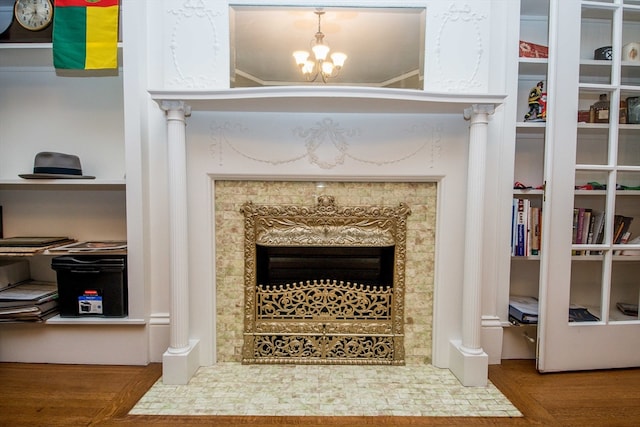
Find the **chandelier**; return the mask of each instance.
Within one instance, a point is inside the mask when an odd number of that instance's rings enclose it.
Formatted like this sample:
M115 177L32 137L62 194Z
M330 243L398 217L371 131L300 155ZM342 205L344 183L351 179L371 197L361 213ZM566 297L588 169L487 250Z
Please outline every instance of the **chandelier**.
M314 12L318 17L318 30L311 42L311 50L313 53L315 61L309 59L310 53L306 51L296 51L292 53L296 63L305 77L307 81L314 82L319 76L325 84L328 79L337 77L347 58L345 53L335 52L330 55L331 60L326 59L331 48L323 41L325 36L321 30L321 18L325 12L319 9Z

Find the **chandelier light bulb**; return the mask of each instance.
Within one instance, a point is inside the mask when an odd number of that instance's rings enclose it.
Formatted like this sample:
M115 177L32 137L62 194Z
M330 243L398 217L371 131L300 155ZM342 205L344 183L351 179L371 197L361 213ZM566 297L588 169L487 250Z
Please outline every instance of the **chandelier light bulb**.
M315 66L315 62L311 61L305 61L302 65L301 69L303 74L307 75L311 75L313 73Z
M332 73L334 68L334 64L332 62L326 61L327 62L322 62L322 71L323 75L330 76Z
M330 50L329 46L325 44L315 44L312 48L312 50L317 61L325 61L327 57Z
M347 58L347 55L343 53L339 52L335 52L331 54L331 59L335 67L342 68Z
M300 66L304 65L306 63L309 56L309 53L305 51L295 51L294 53L293 51L293 56L295 59L297 65Z

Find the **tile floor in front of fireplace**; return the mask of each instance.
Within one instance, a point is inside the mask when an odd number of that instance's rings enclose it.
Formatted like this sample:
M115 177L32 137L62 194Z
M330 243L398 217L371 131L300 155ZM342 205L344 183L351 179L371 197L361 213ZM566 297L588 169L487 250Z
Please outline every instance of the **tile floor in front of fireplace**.
M523 416L491 382L486 387L464 387L448 369L439 369L431 365L397 366L286 365L244 365L237 363L219 363L208 367L201 367L187 385L164 385L160 379L129 412L133 415L254 415L295 416L489 416L519 417Z

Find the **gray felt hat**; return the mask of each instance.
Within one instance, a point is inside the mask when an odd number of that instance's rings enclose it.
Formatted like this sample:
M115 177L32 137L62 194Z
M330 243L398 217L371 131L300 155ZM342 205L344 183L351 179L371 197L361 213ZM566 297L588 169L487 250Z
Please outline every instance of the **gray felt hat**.
M20 174L19 177L27 179L93 179L96 177L83 175L80 162L79 156L53 152L41 152L36 154L33 171L33 174Z

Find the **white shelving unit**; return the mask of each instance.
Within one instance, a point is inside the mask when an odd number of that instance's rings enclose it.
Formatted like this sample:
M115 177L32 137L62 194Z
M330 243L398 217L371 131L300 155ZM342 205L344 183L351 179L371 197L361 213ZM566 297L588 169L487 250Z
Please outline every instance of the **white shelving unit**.
M540 300L538 325L506 328L503 358L535 358L541 372L635 366L640 365L640 318L623 314L616 306L617 302L640 303L640 252L622 255L622 251L639 250L640 245L621 244L615 241L616 215L638 218L629 227L632 238L640 235L640 146L640 124L625 122L626 108L623 101L640 96L640 62L622 59L622 49L625 44L640 41L640 2L625 0L593 1L567 0L548 0L546 16L539 1L521 0L520 38L549 46L549 60L520 60L517 95L522 105L517 112L520 118L527 99L526 86L533 87L536 80L545 80L548 91L548 114L546 123L517 122L516 129L514 180L533 187L543 186L544 191L514 190L513 198L526 198L543 208L543 242L540 257L513 257L511 263L510 294L535 296ZM580 226L574 221L585 208L595 214L605 212L603 242L575 240L574 230ZM580 117L589 117L588 110L605 93L609 102L609 121L604 123L578 122L578 112L585 111ZM569 307L582 306L600 320L574 322L569 320ZM594 50L607 46L612 46L612 59L595 59ZM538 35L538 41L526 38Z
M82 76L60 76L52 66L52 49L50 43L0 43L0 129L0 203L3 207L4 235L8 237L19 235L66 235L77 240L94 239L126 240L126 193L124 147L123 81L122 74L104 77ZM55 151L79 156L84 174L96 176L96 179L76 180L31 180L19 178L19 174L32 172L34 157L40 151ZM49 275L48 271L39 271L35 267L32 272L36 279Z
M126 163L124 73L122 68L108 72L56 71L52 66L52 43L0 43L0 205L3 209L3 231L5 237L24 235L63 235L78 240L128 240L127 168L132 166ZM148 362L148 338L146 332L146 304L141 283L129 280L129 299L128 316L121 318L63 318L56 316L41 324L4 324L0 326L0 360L53 363L104 363L143 364ZM43 150L78 155L84 173L97 179L67 180L30 180L19 178L19 174L32 172L35 155ZM51 267L52 258L60 254L44 253L29 256L31 275L36 280L56 281L56 273ZM123 48L119 45L119 61L121 65Z
M547 126L552 117L545 121L527 121L524 116L528 111L528 98L530 90L540 82L544 83L543 92L547 93L549 89L549 57L529 57L519 56L517 84L514 95L517 101L515 131L513 174L513 199L527 199L530 205L544 210L545 163L547 139ZM550 1L521 0L520 7L519 41L531 43L549 48L549 23ZM523 256L512 256L509 268L509 295L539 297L541 256L527 253ZM531 359L536 358L537 324L527 325L514 323L505 319L506 326L504 333L502 359ZM520 185L528 187L524 189L516 188Z

